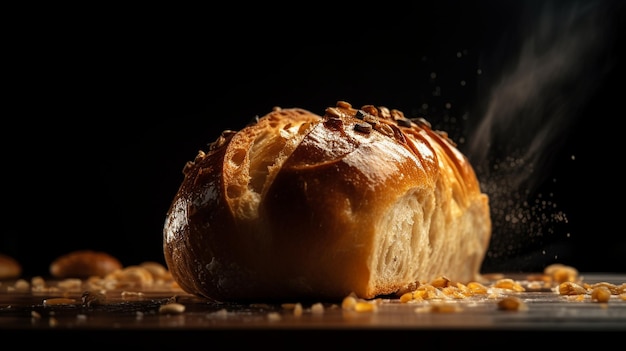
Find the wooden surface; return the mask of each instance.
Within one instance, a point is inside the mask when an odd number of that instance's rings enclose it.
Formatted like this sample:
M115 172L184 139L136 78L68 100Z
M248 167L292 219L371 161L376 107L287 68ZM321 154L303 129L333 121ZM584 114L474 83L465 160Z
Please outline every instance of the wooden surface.
M105 293L100 299L88 304L82 298L83 291L62 292L40 291L16 291L13 282L3 282L0 286L0 330L17 332L34 331L50 331L61 334L63 330L82 331L205 331L304 331L308 330L343 331L386 331L393 330L422 332L453 331L554 331L582 331L626 331L626 301L618 295L612 295L607 303L594 302L589 296L578 298L562 295L551 289L518 292L501 290L496 294L474 298L435 300L405 303L396 298L378 299L373 311L359 312L342 308L341 302L301 303L302 313L296 313L292 305L272 304L224 304L208 301L176 290L160 291L146 291L139 294L112 290ZM607 282L619 285L626 282L626 275L584 274L584 281L588 283ZM498 308L497 302L507 296L517 296L528 306L526 310L505 311ZM184 311L168 313L160 310L162 305L174 301L184 307ZM66 304L50 305L59 298L72 299ZM435 308L444 305L452 308Z

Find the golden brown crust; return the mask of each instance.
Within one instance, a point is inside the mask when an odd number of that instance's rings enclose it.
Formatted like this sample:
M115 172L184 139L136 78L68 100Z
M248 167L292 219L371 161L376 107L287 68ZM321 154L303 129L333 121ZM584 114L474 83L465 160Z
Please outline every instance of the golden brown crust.
M104 277L106 275L122 268L121 262L116 258L107 253L103 252L88 250L76 250L58 257L49 266L50 273L53 277L62 279L69 278L88 278L93 276L98 277Z
M22 268L19 262L14 258L10 256L4 254L0 254L0 280L19 278L22 272Z
M202 152L184 168L184 179L168 213L164 229L164 250L166 262L175 280L188 292L218 300L340 299L351 293L366 298L395 293L413 284L443 275L459 282L477 279L491 231L487 196L482 193L471 165L444 133L433 131L425 120L409 120L400 111L368 105L358 109L341 100L322 117L301 109L277 109L238 132L225 131L206 153Z

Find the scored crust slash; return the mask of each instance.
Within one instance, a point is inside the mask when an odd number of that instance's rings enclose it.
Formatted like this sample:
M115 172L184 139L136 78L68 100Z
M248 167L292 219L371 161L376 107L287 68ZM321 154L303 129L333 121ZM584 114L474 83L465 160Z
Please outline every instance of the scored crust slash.
M369 105L356 109L346 102L340 101L321 116L300 108L275 109L239 131L226 131L183 168L184 178L166 215L163 236L164 257L173 278L186 292L218 301L300 300L311 299L340 300L350 294L366 299L409 291L422 282L442 276L458 282L481 281L480 269L492 231L488 196L482 192L473 167L445 132L433 130L425 119L408 119L401 111Z

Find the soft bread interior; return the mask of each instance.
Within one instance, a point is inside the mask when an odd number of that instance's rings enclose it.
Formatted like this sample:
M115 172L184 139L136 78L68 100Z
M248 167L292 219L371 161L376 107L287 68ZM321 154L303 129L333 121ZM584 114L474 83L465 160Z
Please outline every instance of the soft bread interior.
M485 225L476 218L482 218L488 199L484 196L479 197L464 211L459 211L454 198L444 194L451 189L442 181L437 184L435 191L423 189L415 189L399 199L381 218L378 222L371 264L370 290L375 291L387 291L391 293L408 288L407 283L427 282L439 277L446 277L452 280L466 283L481 278L477 275L485 250L484 235L478 236L475 232Z
M414 189L401 198L383 214L377 226L371 270L372 274L371 283L372 290L388 289L397 290L422 273L427 267L426 263L433 253L433 244L436 243L436 238L431 238L433 216L435 209L435 200L431 189Z
M487 247L491 229L489 217L488 197L469 186L466 172L471 170L461 168L466 164L454 159L431 138L431 144L436 152L440 170L434 188L428 187L411 189L388 208L378 221L371 263L371 275L369 289L373 291L386 291L390 293L409 288L408 284L427 282L439 277L446 277L452 280L466 283L473 280L480 280L479 270Z

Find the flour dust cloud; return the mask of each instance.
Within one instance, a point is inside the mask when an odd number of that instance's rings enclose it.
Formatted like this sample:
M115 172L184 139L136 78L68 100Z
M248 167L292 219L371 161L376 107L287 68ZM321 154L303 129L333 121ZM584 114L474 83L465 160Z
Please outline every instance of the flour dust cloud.
M445 123L465 122L466 129L452 135L474 166L484 191L489 194L492 209L493 235L484 266L486 270L500 271L504 264L508 270L525 271L540 269L550 263L559 262L568 247L553 243L567 241L569 237L567 213L560 210L557 198L552 191L540 192L540 185L546 182L558 182L562 179L546 179L550 174L557 157L566 157L559 153L573 125L581 118L580 112L613 64L604 49L611 40L609 7L605 7L603 2L571 1L557 6L549 2L537 4L529 2L529 8L524 10L515 26L502 33L503 40L490 52L475 54L476 66L464 68L473 74L479 97L473 97L476 101L469 103L465 111L457 111L457 117L452 113L439 113L443 118L439 126L444 130L452 130ZM436 98L442 96L446 87L436 86L431 94ZM462 49L457 51L458 59L471 54ZM432 113L431 107L424 103L421 113ZM569 162L575 162L575 155L567 155ZM448 102L438 111L444 111L452 103ZM460 86L471 81L459 78ZM430 79L434 79L438 72L432 72Z

